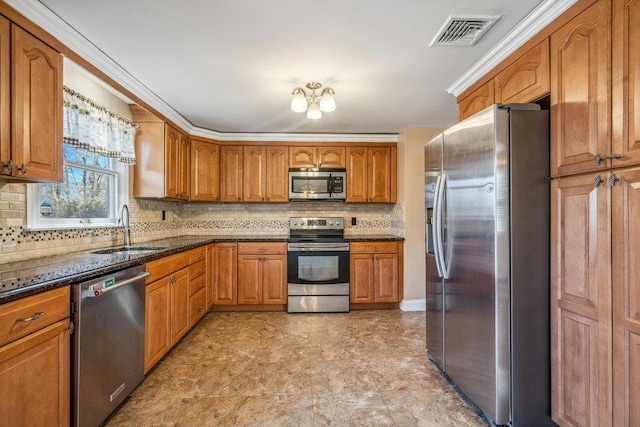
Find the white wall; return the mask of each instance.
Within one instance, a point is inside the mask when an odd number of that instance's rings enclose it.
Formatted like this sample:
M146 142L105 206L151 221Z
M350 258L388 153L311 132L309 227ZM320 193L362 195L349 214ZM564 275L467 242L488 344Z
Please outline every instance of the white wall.
M400 307L404 310L425 310L425 236L424 193L424 145L435 136L444 130L443 128L406 128L401 131L398 140L398 200L405 204L404 283L404 299Z

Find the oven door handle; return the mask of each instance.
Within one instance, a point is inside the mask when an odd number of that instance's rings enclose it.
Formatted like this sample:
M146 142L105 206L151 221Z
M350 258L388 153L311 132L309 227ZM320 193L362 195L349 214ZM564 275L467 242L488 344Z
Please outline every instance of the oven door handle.
M324 246L326 247L316 248L305 248L307 247L289 248L288 251L291 252L314 252L341 251L348 252L350 248L346 247L347 248L338 246L330 247Z

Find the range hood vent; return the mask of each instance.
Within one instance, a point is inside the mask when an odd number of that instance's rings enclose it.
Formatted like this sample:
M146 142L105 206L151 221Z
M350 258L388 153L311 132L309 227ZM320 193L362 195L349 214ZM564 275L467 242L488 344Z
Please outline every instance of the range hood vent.
M428 46L473 46L501 16L460 16L450 15L440 30L432 40Z

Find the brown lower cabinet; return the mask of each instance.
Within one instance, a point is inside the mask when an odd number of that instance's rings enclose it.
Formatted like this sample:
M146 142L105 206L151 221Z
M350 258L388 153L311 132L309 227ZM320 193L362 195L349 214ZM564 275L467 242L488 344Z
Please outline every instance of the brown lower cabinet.
M0 394L0 415L0 426L38 426L51 425L68 426L70 422L70 366L70 290L67 286L11 302L0 306ZM32 317L35 312L42 312L46 314L32 320L18 321Z
M202 247L163 258L147 263L146 268L151 275L147 278L147 284L145 290L145 371L148 372L195 324L206 312L206 247Z
M352 242L350 246L350 303L399 303L401 298L402 278L402 272L400 267L402 263L402 243L384 241L386 242Z
M287 304L287 250L286 243L238 243L238 266L237 297L238 304Z

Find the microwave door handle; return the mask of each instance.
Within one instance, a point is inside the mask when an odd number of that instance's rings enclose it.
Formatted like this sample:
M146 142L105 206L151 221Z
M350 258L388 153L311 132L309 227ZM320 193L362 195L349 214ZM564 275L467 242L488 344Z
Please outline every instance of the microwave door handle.
M329 175L328 182L328 188L329 196L330 198L333 192L333 185L334 181L333 180L331 172Z

